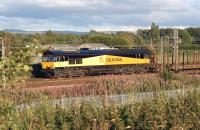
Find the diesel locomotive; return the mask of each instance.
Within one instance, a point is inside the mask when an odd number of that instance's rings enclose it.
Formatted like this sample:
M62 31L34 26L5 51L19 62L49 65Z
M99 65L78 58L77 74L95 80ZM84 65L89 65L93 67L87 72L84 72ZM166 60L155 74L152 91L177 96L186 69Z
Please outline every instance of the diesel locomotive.
M42 67L41 72L44 78L45 77L51 77L62 78L67 77L82 76L89 75L108 74L112 74L133 73L137 73L141 72L152 71L154 67L153 66L153 52L147 49L142 48L126 49L120 49L98 50L90 50L85 48L78 51L71 51L51 50L45 51L43 54L41 65Z

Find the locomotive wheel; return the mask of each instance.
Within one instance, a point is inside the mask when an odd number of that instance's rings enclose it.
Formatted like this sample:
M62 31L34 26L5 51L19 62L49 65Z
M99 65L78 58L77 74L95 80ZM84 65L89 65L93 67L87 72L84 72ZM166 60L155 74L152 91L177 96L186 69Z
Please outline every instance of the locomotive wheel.
M63 78L64 76L63 77L64 73L63 75L63 69L57 69L55 70L54 71L54 78Z
M139 73L148 72L152 70L151 66L147 65L126 65L122 66L118 65L119 66L111 66L87 67L76 67L62 68L58 68L48 72L44 73L46 78L47 77L52 78L52 77L57 78L77 77L81 77L91 75L111 74L126 74Z

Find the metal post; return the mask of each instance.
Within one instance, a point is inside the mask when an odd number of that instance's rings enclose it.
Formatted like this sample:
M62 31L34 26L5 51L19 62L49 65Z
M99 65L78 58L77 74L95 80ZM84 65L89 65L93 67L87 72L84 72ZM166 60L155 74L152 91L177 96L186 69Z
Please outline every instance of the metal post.
M2 47L2 60L5 60L5 48L4 39L1 37L0 36Z
M151 50L153 47L153 42L151 37L150 42Z
M161 52L160 57L161 65L161 69L163 69L163 38L161 36L161 43L160 54Z
M167 50L167 65L171 64L169 62L169 52Z
M194 50L192 53L192 64L196 63L195 62L195 59Z
M196 50L195 52L195 64L199 63L198 62L198 55Z
M166 63L166 52L163 52L163 64L165 67Z
M185 58L185 53L186 52L182 51L183 59L182 60L182 64L184 70Z
M190 65L192 61L191 58L191 51L189 51L189 56L188 54L189 58L187 59L189 59L189 63Z
M5 56L5 46L3 37L0 37L2 46L2 61L4 62L6 57ZM6 79L5 75L6 73L4 68L2 75L3 79L3 88L6 88Z
M183 56L182 59L183 57L182 62L183 66L185 63L185 52L183 50L182 53Z
M174 47L173 45L174 53L174 61L175 71L179 70L178 69L178 65L179 61L178 62L179 58L179 54L178 49L179 51L178 45L179 41L178 34L178 29L175 29L174 32Z
M172 65L174 65L174 52L172 52Z

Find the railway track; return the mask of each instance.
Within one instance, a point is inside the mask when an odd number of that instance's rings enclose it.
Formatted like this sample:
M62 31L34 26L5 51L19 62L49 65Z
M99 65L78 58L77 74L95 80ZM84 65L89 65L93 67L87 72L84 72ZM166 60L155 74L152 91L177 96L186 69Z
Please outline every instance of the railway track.
M99 78L103 78L111 76L112 76L114 75L101 75L97 76L90 76L82 77L66 78L58 78L60 79L53 78L49 79L41 78L31 78L26 81L25 86L27 88L31 88L46 87L44 86L48 87L55 86L55 87L57 86L61 86L65 85L66 86L71 85L86 84L91 83L95 83ZM128 77L131 75L139 76L143 75L143 76L147 75L145 76L154 76L157 74L153 73L142 73L140 74L123 74L123 76ZM116 74L114 76L120 76L122 75Z
M101 76L90 76L82 77L66 78L58 78L60 79L52 78L51 79L45 78L32 78L28 79L25 83L25 87L27 88L31 88L46 87L52 87L52 86L56 87L60 86L79 85L83 84L94 83L100 78L112 76L114 75L100 75ZM179 71L180 74L198 75L200 75L200 69L187 69ZM139 76L144 75L155 76L158 74L152 73L142 73L140 74L123 74L123 76L125 76L129 77L131 75ZM117 74L114 76L119 76L119 74Z
M179 73L187 74L196 75L200 75L200 69L184 69L179 71L181 72Z
M44 87L47 86L51 87L52 86L59 86L66 85L81 84L92 83L96 81L98 77L96 76L87 76L89 77L84 77L68 78L52 79L37 78L33 78L29 79L25 82L25 87L28 88Z

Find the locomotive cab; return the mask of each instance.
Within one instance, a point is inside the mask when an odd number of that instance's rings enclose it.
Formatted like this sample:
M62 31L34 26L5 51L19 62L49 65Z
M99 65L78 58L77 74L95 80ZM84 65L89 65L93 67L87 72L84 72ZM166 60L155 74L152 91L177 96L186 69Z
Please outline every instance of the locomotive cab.
M60 52L61 54L61 51L47 51L45 52L44 52L42 57L42 61L41 66L42 64L42 69L54 69L55 67L55 62L61 62L65 61L65 57L53 54L55 53L53 52L58 52L56 53Z
M41 62L42 68L43 69L54 69L54 64L53 63L55 59L54 55L50 54L45 54L44 52L42 59L42 64Z

